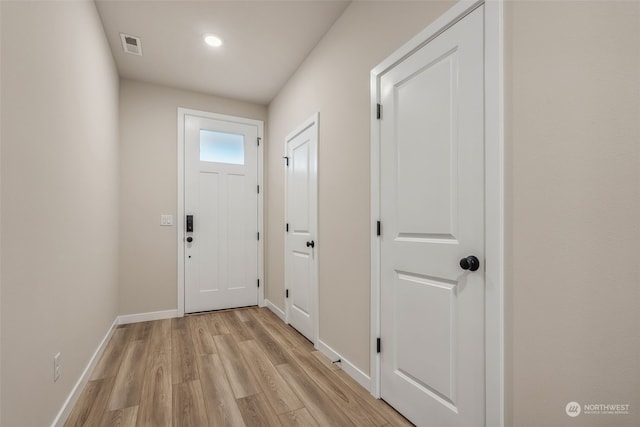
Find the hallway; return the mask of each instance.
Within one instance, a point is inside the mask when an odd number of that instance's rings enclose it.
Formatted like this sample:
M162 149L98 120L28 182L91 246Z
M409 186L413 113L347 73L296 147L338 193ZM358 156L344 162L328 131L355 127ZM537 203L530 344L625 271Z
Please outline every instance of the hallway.
M640 13L639 1L360 1L338 0L247 1L113 0L42 1L0 0L0 247L0 427L86 425L306 425L401 425L404 421L374 396L381 396L417 424L498 427L562 426L576 422L584 426L640 427L640 265L628 259L640 249ZM184 150L179 149L179 108L263 122L261 183L255 189L264 201L256 235L264 255L247 286L257 283L260 307L181 318L184 312L184 226ZM285 260L288 239L286 138L311 115L317 115L317 234L304 241L317 257L317 352L283 323L295 298ZM410 90L404 78L387 70L442 38L453 23L450 11L484 5L484 44L483 89L477 76L464 86L456 74L444 84L418 83L438 96ZM401 371L389 363L398 334L385 313L387 305L406 318L403 339L415 368L434 378L447 414L464 414L457 406L464 391L482 412L476 422L448 423L411 415L410 410L430 410L422 400L399 396L383 374ZM465 227L484 235L484 241L454 252L429 272L381 261L397 259L392 240L409 247L436 242L453 249ZM451 125L467 117L449 95L462 86L485 95L482 129L474 151L464 149ZM381 135L396 136L394 86L425 112L406 116L417 126L404 145L421 149L398 156L390 149L381 154ZM459 287L485 293L472 326L484 326L484 334L461 326L463 291L455 284L471 275L463 260L485 281ZM447 184L438 170L468 172L453 159L484 160L484 188ZM474 227L454 212L462 211L462 190L484 201L483 225ZM391 204L395 172L402 172L407 228ZM463 354L484 376L466 388L453 351ZM429 61L438 77L460 62L460 50L448 48L451 62ZM597 405L630 405L625 414L595 414L585 409ZM421 131L429 123L450 141L447 151ZM476 354L443 338L473 336ZM406 291L394 308L388 295L400 278ZM393 161L399 158L434 176L416 174ZM208 35L219 35L225 44L216 49L205 42ZM437 257L410 255L418 268ZM129 52L127 38L139 40L140 55ZM436 282L443 265L457 273ZM415 226L428 217L438 219L437 227ZM429 185L441 184L449 192L428 192ZM416 352L415 337L431 335ZM414 296L428 293L433 296L426 305ZM251 306L254 300L225 307Z

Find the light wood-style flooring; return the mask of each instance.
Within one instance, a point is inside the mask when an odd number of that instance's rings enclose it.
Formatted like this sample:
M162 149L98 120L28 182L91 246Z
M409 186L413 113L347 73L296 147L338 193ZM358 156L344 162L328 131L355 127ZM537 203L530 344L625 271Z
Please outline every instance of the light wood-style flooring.
M117 328L67 421L65 426L143 426L147 427L180 426L204 427L209 426L411 426L408 422L383 401L374 398L335 364L313 348L311 343L265 308L253 307L164 320L125 325Z

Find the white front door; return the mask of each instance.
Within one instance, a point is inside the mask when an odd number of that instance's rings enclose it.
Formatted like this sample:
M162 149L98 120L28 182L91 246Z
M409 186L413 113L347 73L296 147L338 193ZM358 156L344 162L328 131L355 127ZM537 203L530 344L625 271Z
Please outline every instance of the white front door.
M318 124L316 114L297 130L291 133L286 140L286 198L285 283L287 319L290 324L315 344L316 339L317 293L317 144Z
M236 122L184 115L185 161L185 248L184 252L185 278L185 312L189 313L227 308L256 305L258 300L257 286L258 270L258 170L257 126Z
M381 232L380 273L381 334L380 377L381 396L416 425L444 427L479 427L485 424L484 295L484 142L483 7L479 7L392 68L380 78L382 114L380 125Z

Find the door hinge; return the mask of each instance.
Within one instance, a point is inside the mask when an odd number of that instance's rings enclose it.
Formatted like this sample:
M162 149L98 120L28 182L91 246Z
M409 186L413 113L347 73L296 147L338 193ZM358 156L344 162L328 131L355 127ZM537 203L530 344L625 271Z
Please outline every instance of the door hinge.
M257 286L259 289L260 285L260 279L257 279Z
M380 103L377 104L376 115L377 119L381 119L382 109L382 107Z
M257 193L260 194L260 187L261 186L257 185Z
M287 288L285 292L285 297L288 298L289 298L289 291Z
M260 232L257 232L257 240L260 240Z
M283 156L283 159L285 159L286 165L287 166L289 166L289 157L287 156Z
M288 231L289 233L289 225L287 222L285 228L287 233Z
M376 345L377 354L378 353L382 352L381 351L381 338L377 338Z
M381 221L377 221L376 234L377 236L381 236Z
M259 137L257 137L257 144L259 147L261 140L261 138Z

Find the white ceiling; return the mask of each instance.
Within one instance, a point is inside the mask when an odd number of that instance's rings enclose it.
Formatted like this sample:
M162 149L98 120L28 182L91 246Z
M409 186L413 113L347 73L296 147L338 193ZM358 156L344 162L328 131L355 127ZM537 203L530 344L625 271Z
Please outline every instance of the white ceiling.
M256 1L236 0L229 1L145 0L96 0L97 7L121 77L263 104L270 102L284 84L341 14L350 2L342 0L291 0L283 1L261 0ZM119 33L141 37L143 57L123 53ZM224 45L216 50L203 43L204 33L213 33L224 39Z

